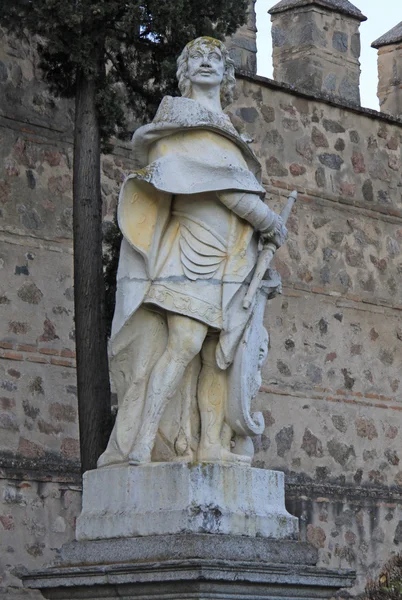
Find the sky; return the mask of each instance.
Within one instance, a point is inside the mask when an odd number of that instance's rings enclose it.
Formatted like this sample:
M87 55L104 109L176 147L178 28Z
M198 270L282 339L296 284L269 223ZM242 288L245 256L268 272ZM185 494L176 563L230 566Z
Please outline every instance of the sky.
M351 0L353 4L369 19L362 23L360 28L362 49L361 58L361 103L363 107L379 110L379 103L376 95L377 89L377 50L371 48L371 43L402 21L402 0ZM270 16L266 12L278 2L271 0L257 0L256 6L258 35L257 33L258 63L257 71L259 75L272 78L272 64L271 25Z

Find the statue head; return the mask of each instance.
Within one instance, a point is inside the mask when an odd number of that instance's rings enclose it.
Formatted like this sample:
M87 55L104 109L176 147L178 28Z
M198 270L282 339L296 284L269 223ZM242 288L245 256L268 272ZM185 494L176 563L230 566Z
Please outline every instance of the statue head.
M220 93L221 103L223 107L231 103L233 99L233 89L235 85L235 78L234 61L230 58L229 53L224 44L220 41L210 37L200 37L188 43L177 60L177 76L179 89L183 97L191 98L192 86L192 80L203 79L206 84L208 81L213 85L220 85Z

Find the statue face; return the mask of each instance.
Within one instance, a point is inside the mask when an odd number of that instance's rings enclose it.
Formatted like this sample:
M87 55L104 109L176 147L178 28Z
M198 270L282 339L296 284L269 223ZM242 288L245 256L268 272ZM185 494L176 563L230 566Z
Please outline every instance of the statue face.
M200 44L190 49L187 65L189 78L191 83L206 86L219 86L222 82L225 69L224 61L220 49L216 46L208 44Z

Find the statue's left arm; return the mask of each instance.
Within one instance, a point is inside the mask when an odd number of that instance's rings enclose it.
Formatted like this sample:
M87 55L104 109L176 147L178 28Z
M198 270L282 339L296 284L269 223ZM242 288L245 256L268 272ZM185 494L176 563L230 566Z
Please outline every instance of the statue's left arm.
M261 199L257 194L238 192L223 191L225 192L218 192L218 197L223 204L238 216L250 223L254 229L260 232L264 242L273 242L278 248L285 243L287 235L287 230L280 215L271 210Z

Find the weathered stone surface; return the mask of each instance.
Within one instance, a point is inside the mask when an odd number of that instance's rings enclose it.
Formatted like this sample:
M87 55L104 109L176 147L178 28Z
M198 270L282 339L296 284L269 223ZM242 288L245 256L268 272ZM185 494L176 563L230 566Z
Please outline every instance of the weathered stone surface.
M304 244L307 251L310 255L314 253L317 249L319 244L319 240L317 236L313 233L315 232L310 232L306 237Z
M361 50L361 46L360 33L353 33L351 37L351 42L350 47L352 54L354 58L359 59L360 58Z
M266 166L267 174L272 176L283 177L287 176L288 174L288 170L279 162L277 158L273 157L270 157L270 158L266 160Z
M312 433L310 429L306 428L303 436L303 440L301 448L305 451L308 456L312 456L319 457L323 456L323 451L322 442Z
M324 118L323 121L323 125L324 129L328 132L335 133L341 133L345 132L345 129L341 122L326 118Z
M307 365L306 374L310 381L315 384L318 384L322 382L322 369L316 365L312 363L311 363Z
M335 439L331 439L327 444L327 448L330 454L334 459L337 462L343 466L345 466L350 458L355 456L355 452L353 446L348 446L340 442Z
M294 177L298 177L306 173L306 168L303 166L296 163L294 163L289 166L289 170L292 176L293 175Z
M284 504L284 474L265 470L218 464L155 463L136 467L120 466L89 471L84 475L83 510L77 521L77 540L105 539L141 535L166 535L180 533L214 533L269 537L280 539L296 539L298 535L298 520L286 512ZM149 489L161 492L149 495ZM289 435L286 435L285 445L289 443Z
M283 128L286 130L295 132L299 130L300 129L299 122L295 119L288 118L284 118L282 121Z
M316 549L323 548L325 545L326 535L324 531L321 527L313 527L310 523L307 528L307 539Z
M273 107L264 105L261 108L261 112L266 123L271 123L275 121L275 110Z
M369 167L369 173L372 179L377 179L384 182L389 182L391 177L388 170L386 165L384 163L379 157L375 157L371 163Z
M373 185L372 181L370 179L365 181L362 187L362 192L364 199L368 202L373 202L374 198Z
M300 565L297 560L292 561L293 551L288 547L289 565L261 561L261 550L257 561L245 562L243 557L237 560L230 559L231 551L217 562L212 545L216 537L210 536L208 558L182 558L178 560L161 560L159 554L151 551L151 559L135 562L127 559L124 550L117 546L117 555L123 557L122 563L108 559L106 564L83 563L85 565L53 567L47 571L38 572L25 577L25 587L40 589L46 598L53 599L60 597L59 592L66 592L71 600L79 600L99 598L99 594L110 599L124 597L128 599L153 597L163 599L188 596L200 600L206 597L213 599L224 598L245 597L268 600L276 596L278 588L285 591L287 599L294 600L307 597L321 599L331 597L339 587L350 586L354 578L354 572L349 570L332 572L327 569L318 569L311 565ZM194 554L194 541L190 539L190 544L184 543L184 549ZM147 548L140 540L140 548ZM218 548L221 544L216 539Z
M285 376L288 377L290 377L292 373L288 365L284 362L279 360L277 363L277 367L280 373Z
M326 187L326 183L325 170L323 167L320 167L316 170L315 175L315 181L319 189L320 188L324 188Z
M306 136L303 137L296 140L296 151L302 156L309 162L311 162L313 158L314 154L314 152L310 142L310 139Z
M35 283L24 283L19 289L17 293L18 295L24 302L35 305L39 303L43 297L42 291L37 287Z
M339 152L343 152L344 151L346 146L344 141L342 138L338 138L334 146L335 150Z
M318 157L321 163L329 168L333 170L340 170L341 167L344 161L343 160L340 156L336 154L324 153L318 156Z
M80 460L80 449L79 440L67 437L62 440L61 446L61 453L64 458L72 462Z
M317 4L319 4L333 11L348 15L363 21L367 19L366 18L357 7L356 7L348 0L318 0ZM299 7L310 4L311 0L282 0L275 5L268 11L271 15L290 10Z
M371 419L360 418L356 420L356 425L357 435L361 437L366 437L371 440L379 436L377 432L374 421Z
M76 421L76 408L68 404L63 404L55 402L50 405L49 410L50 415L57 421L61 421L74 422Z
M293 558L293 564L314 565L318 557L318 553L311 545L297 541L279 540L272 540L261 538L241 536L206 534L183 534L164 536L150 536L105 540L73 542L65 545L61 548L60 559L66 567L81 564L101 564L112 560L117 563L128 561L133 562L138 561L167 560L200 559L233 560L242 560L247 556L248 560L276 564L288 563L290 554Z
M364 157L360 152L354 151L352 157L352 161L353 169L355 173L365 173L366 171L365 163L364 161Z
M349 133L349 137L351 142L357 144L360 142L360 137L358 131L354 130L351 130Z
M314 126L312 130L312 141L317 148L321 147L326 148L330 147L327 139L325 135L315 126Z
M340 31L334 31L332 39L332 45L335 50L337 50L342 53L346 53L348 50L349 41L347 33Z
M340 415L333 415L332 417L332 421L336 429L345 434L348 428L348 425L346 421L345 417L344 417Z
M274 146L280 150L284 150L284 141L283 137L276 129L272 130L267 133L263 142L263 148L273 145Z
M293 443L294 435L294 429L292 425L291 426L282 428L275 437L277 448L277 452L278 456L283 457L289 452Z
M0 429L5 429L11 431L19 431L19 426L18 421L16 415L15 415L11 413L2 413L4 414L0 414Z
M400 462L399 456L395 450L387 449L384 453L385 458L387 459L388 463L394 466L398 466Z
M240 109L240 117L247 123L253 123L258 119L259 115L257 111L254 107L246 107Z

